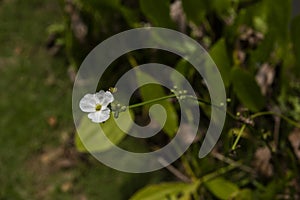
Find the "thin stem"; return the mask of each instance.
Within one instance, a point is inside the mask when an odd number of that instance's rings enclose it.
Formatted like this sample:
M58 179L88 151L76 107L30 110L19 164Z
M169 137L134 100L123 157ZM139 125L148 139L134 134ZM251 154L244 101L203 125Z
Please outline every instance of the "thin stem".
M202 99L195 97L191 95L188 95L185 97L196 100L200 103L203 103L207 105L213 105L211 103ZM215 104L214 106L216 106Z
M212 103L196 97L192 96L188 96L188 97L196 100L200 103L204 103L204 104L213 106L219 108L220 108L220 106L212 104ZM237 116L230 112L231 111L226 110L226 114L232 118L232 119L236 120L241 121Z
M296 127L300 128L300 123L292 120L285 116L279 113L274 112L270 111L265 111L267 112L261 112L251 115L250 118L252 119L262 116L270 115L274 115L278 116L287 122Z
M193 180L197 179L196 178L196 176L191 167L188 161L185 156L182 156L181 160L184 168L186 172L192 179Z
M256 172L249 167L240 163L240 162L235 161L221 154L216 152L213 152L211 153L213 157L230 165L234 165L238 167L244 171L252 174L256 174L254 173Z
M235 141L231 149L234 150L235 150L238 143L242 134L243 133L245 128L246 128L246 124L243 124L241 128Z
M177 96L174 94L171 95L167 95L169 96L162 97L139 103L128 106L129 109L132 108L140 107L141 106L152 103L164 100L169 98L173 98ZM188 95L185 97L198 101L198 103L205 103L203 104L214 106L218 108L219 106L211 104L211 103L202 99L189 95ZM229 115L232 119L240 121L242 121L232 113L230 111L226 110L226 114Z
M223 156L223 155L216 153L213 156L220 160L225 162L229 164L228 166L221 168L217 170L212 173L206 175L201 178L202 183L203 182L206 182L217 177L218 176L222 175L236 168L240 168L245 171L250 173L255 174L255 173L252 169L247 166L245 166L238 162L232 160Z
M129 109L138 107L148 104L160 101L171 98L176 97L176 96L177 95L173 94L171 95L170 95L154 99L139 103L128 106Z
M256 113L250 116L250 119L254 119L261 116L271 115L275 115L278 116L287 122L296 127L300 128L300 123L297 122L292 120L285 116L279 113L268 111L264 112L262 112ZM154 99L139 103L128 106L129 109L139 107L144 105L149 104L167 99L176 97L175 93L170 95ZM185 97L196 100L199 103L203 103L207 105L216 106L214 107L220 108L220 106L211 104L210 102L204 100L190 95L186 95ZM241 119L229 111L227 109L225 113L233 119L245 123L245 121ZM238 136L237 140L239 140L239 137L241 136Z
M158 159L158 163L159 162L164 166L166 166L167 170L168 170L178 178L182 181L187 183L191 183L192 181L185 175L173 166L168 164L166 160L161 157L159 157Z
M230 112L231 111L226 110L227 115L228 115L233 119L239 121L241 121L241 119L237 117L237 116Z
M206 175L201 178L202 182L206 182L217 177L218 176L222 175L238 167L237 165L228 165L228 166L221 168L217 170L212 173Z

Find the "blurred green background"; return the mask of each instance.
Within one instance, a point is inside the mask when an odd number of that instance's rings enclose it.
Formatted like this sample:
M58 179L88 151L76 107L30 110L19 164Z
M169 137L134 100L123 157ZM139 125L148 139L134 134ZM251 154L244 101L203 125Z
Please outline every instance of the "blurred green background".
M175 29L192 37L207 49L218 66L225 83L227 95L230 99L229 111L243 115L239 121L229 118L215 153L200 161L197 158L198 144L194 144L184 158L175 163L176 169L193 180L197 180L211 173L216 173L226 165L233 166L239 161L252 172L238 168L222 175L216 182L208 182L189 195L178 195L181 190L155 198L160 199L244 199L299 199L300 187L299 162L300 130L296 128L300 119L300 37L299 1L263 0L186 0L179 1L163 0L95 0L91 1L77 0L27 0L0 0L0 111L1 115L0 126L0 199L102 199L128 199L137 191L147 185L171 181L182 181L165 169L156 172L144 174L129 174L116 171L101 164L87 154L78 151L74 142L76 132L73 123L71 105L71 96L73 83L78 67L90 50L103 40L119 32L133 28L148 26L158 26ZM172 66L189 78L203 99L210 100L200 77L179 58L159 52L146 51L136 52L118 59L107 73L113 77L102 84L107 88L111 86L121 73L129 69L135 59L139 64L156 61ZM289 123L279 117L265 116L256 121L254 126L247 124L248 128L243 133L237 149L232 149L239 128L251 114L271 111L280 112L296 123ZM127 138L120 145L136 145L136 141ZM207 123L209 116L206 106L202 105L205 114L203 128ZM159 189L154 189L151 193L163 194ZM144 99L142 95L135 98L134 102ZM142 113L137 119L144 120ZM145 143L140 143L141 149Z
M2 114L0 124L0 199L81 199L127 199L138 187L152 181L161 180L160 173L153 173L154 177L147 175L126 174L110 169L89 157L82 157L77 152L73 144L74 129L71 106L72 78L74 72L70 71L69 64L64 56L53 57L47 47L48 34L46 29L53 23L61 23L63 19L63 11L58 1L20 1L0 1L0 39L2 46L0 55L0 86L1 90L0 97L0 109Z

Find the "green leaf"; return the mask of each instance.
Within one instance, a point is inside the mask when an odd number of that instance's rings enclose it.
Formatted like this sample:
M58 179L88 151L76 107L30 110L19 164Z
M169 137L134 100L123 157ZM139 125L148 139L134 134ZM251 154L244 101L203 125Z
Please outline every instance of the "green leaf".
M185 59L181 59L179 60L175 67L176 71L177 71L182 74L185 78L186 79L191 80L195 72L195 68ZM174 71L171 75L171 79L174 84L174 86L176 85L177 87L178 85L179 89L184 82L184 79L180 79L176 74Z
M196 25L200 25L203 21L209 9L209 1L205 0L182 0L182 5L186 15L189 20L193 21Z
M264 40L260 44L253 52L251 56L252 63L263 62L270 57L271 53L274 51L280 52L280 55L276 55L275 59L285 59L285 54L287 50L289 42L288 39L288 32L290 23L290 19L291 1L289 0L285 1L277 0L265 0L258 4L254 11L253 15L249 15L250 19L252 16L252 22L255 29L265 34Z
M165 110L167 114L167 118L164 126L163 129L170 137L174 136L178 128L178 117L175 109L173 105L170 101L166 100L164 100L159 102L145 105L144 107L148 109L154 104L159 104L164 107ZM166 94L164 91L163 87L157 84L149 84L141 87L140 86L140 91L143 101L153 100L154 99L166 96ZM140 85L142 85L143 81L146 80L153 83L157 82L154 78L149 75L144 73L139 70L135 70L137 71L137 80ZM157 122L161 122L162 114L159 112L153 112L153 119L157 120ZM160 124L161 126L164 124Z
M114 145L118 145L126 135L118 126L115 121L116 119L125 132L129 131L132 125L132 121L125 118L113 118L112 116L104 123L98 124L93 122L86 116L84 116L81 121L75 139L75 144L78 151L83 152L102 152L107 150ZM105 138L104 133L110 141L109 143ZM132 120L133 118L133 114L131 114ZM98 127L101 126L101 130L100 127Z
M229 57L227 53L227 49L226 45L225 40L226 39L222 38L214 44L210 50L210 55L214 61L218 68L220 72L225 85L227 87L229 86L230 76L231 63Z
M233 199L244 200L254 200L253 193L250 189L245 189L238 191L238 192L236 195L235 194Z
M257 195L256 199L276 199L276 196L279 194L284 192L284 188L285 189L288 182L288 180L286 180L286 178L281 177L283 178L275 178L265 186L262 190L258 191L259 193Z
M175 197L178 195L184 195L182 196L188 195L197 189L199 182L191 183L193 184L181 183L171 182L169 183L163 183L155 185L151 185L144 188L139 191L130 198L130 200L166 200L172 198L170 197Z
M120 11L127 22L129 26L134 27L132 28L137 28L138 26L139 21L138 16L138 11L134 10L131 9L124 6L120 6L117 8L119 8L118 10Z
M262 109L265 105L265 99L263 95L261 93L260 89L255 80L253 76L249 73L239 68L236 67L231 70L231 79L233 86L234 91L238 98L241 102L245 106L250 110L256 112Z
M232 0L210 0L210 6L213 11L215 11L218 15L222 16L223 14L227 14L227 13L232 6L232 4L231 6Z
M300 65L300 32L300 15L296 17L292 20L291 29L291 39L293 43L293 47L295 55L296 61L296 66L298 70L294 70L298 73L299 73Z
M222 200L226 200L230 199L230 197L234 196L239 190L238 186L235 184L222 178L216 178L205 183L206 188L210 191L213 195Z
M158 0L160 1L154 0L141 0L139 1L141 9L145 16L152 22L154 26L158 26L168 28L175 28L175 23L171 20L170 13L170 1L168 0Z
M266 12L268 12L268 21L270 29L270 32L274 35L276 40L280 42L286 42L286 38L287 39L290 22L291 4L291 0L281 1L283 0L264 0L266 1L265 8Z

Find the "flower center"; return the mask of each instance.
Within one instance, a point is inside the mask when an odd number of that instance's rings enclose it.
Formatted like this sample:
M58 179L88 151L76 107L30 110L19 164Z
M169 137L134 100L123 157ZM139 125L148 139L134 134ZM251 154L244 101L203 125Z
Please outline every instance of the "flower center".
M100 111L102 106L100 105L102 104L97 104L95 109L97 110L95 111Z

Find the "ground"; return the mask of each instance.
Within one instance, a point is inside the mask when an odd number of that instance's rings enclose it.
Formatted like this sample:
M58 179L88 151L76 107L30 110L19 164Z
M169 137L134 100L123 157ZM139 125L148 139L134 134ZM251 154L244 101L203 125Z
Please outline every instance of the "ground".
M42 1L36 0L25 1L19 0L0 0L0 45L0 111L1 115L0 126L0 199L86 199L115 199L127 199L131 194L148 181L156 181L157 177L161 172L142 175L121 173L102 165L89 156L77 153L73 146L73 136L75 132L72 118L71 103L72 83L68 71L69 67L64 56L52 56L46 48L47 34L47 27L51 24L63 20L63 15L58 1L46 0Z

